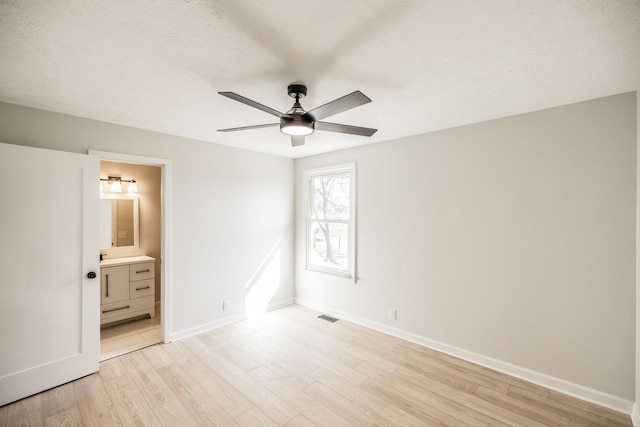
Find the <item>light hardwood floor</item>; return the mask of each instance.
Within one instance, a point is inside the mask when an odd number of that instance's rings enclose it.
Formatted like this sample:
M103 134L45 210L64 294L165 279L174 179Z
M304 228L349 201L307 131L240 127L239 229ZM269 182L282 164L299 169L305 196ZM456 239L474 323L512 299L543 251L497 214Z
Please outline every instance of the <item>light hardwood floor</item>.
M170 344L152 346L102 362L98 373L0 408L0 426L118 425L163 426L373 426L632 426L630 417L419 346L342 320L332 323L316 318L319 313L294 305Z
M159 304L157 304L154 318L145 317L140 319L109 325L101 328L100 335L100 361L102 361L153 345L162 342L161 331L161 317Z

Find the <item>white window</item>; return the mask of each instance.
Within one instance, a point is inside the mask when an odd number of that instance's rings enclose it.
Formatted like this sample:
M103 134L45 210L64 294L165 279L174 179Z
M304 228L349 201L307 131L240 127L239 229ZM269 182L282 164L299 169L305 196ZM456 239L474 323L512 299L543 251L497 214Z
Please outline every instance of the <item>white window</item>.
M355 163L328 168L318 169L305 172L305 180L307 193L307 269L337 274L355 278Z

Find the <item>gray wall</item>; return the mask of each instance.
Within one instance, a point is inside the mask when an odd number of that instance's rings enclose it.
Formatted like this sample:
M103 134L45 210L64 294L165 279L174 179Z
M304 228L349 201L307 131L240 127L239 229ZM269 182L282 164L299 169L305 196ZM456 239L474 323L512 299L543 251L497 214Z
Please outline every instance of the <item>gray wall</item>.
M251 284L262 284L252 278L276 247L278 265L270 269L268 292L260 295L273 303L291 301L294 295L293 272L293 160L137 129L65 115L0 103L0 142L82 153L95 150L169 159L172 167L171 280L171 336L230 317L244 315L246 299L251 290ZM231 310L222 312L222 299L231 300Z
M635 226L636 180L636 105L635 92L398 140L296 160L296 296L303 303L355 317L381 329L390 328L548 376L558 383L565 381L630 401L635 401ZM304 270L305 226L302 181L303 170L347 162L357 163L358 282ZM387 320L387 309L397 308L397 321Z

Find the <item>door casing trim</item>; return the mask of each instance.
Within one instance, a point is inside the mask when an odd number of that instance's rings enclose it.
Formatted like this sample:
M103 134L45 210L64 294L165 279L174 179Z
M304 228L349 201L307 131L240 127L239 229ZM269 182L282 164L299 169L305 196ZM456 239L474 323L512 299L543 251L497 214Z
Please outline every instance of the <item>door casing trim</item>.
M135 155L94 150L88 150L88 154L97 157L102 160L152 166L157 166L161 168L161 257L160 261L161 277L161 295L160 299L161 309L161 335L162 342L166 343L170 342L171 322L171 245L171 160L167 159Z

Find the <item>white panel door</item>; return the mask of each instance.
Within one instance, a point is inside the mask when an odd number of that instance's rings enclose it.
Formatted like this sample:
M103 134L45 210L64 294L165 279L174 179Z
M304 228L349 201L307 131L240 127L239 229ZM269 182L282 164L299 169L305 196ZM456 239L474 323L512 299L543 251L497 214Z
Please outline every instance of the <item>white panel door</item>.
M0 406L98 371L99 356L99 250L98 245L99 159L93 156L5 144L0 145ZM87 277L89 272L96 272L94 280Z

